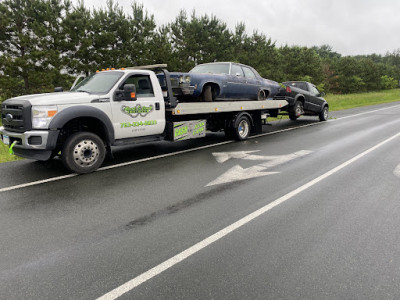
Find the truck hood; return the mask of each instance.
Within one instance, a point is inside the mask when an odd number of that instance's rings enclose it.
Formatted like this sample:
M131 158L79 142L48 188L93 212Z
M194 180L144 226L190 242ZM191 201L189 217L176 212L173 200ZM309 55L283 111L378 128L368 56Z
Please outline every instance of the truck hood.
M54 93L36 94L30 95L26 95L14 98L11 100L25 100L29 101L33 105L53 105L74 104L78 104L89 103L100 98L100 97L105 98L107 97L105 95L101 95L91 94L83 92L58 92Z

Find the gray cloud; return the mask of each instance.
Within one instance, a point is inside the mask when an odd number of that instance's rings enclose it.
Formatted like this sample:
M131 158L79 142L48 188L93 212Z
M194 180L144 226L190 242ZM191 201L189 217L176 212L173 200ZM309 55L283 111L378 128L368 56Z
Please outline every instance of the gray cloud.
M273 0L219 1L213 0L145 0L141 2L150 14L153 14L158 25L165 24L174 20L181 9L185 9L189 14L195 9L197 15L213 14L226 23L232 30L239 21L245 23L249 34L256 30L264 33L279 45L283 44L307 46L316 46L326 44L332 45L333 50L345 55L370 54L375 53L382 54L400 48L400 19L398 15L400 8L400 1L396 0L284 0L277 1ZM85 6L90 7L106 7L106 0L85 0ZM117 2L129 13L132 0L121 0Z

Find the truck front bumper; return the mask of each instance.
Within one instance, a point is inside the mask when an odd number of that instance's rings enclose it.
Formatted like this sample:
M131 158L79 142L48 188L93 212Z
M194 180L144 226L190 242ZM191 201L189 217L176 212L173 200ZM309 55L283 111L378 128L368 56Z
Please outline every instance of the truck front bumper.
M51 157L52 151L56 148L59 130L43 131L38 130L34 131L27 131L22 133L7 131L4 127L0 127L0 133L2 141L6 139L3 137L8 137L9 144L16 142L13 148L15 155L27 158L39 160L47 160Z

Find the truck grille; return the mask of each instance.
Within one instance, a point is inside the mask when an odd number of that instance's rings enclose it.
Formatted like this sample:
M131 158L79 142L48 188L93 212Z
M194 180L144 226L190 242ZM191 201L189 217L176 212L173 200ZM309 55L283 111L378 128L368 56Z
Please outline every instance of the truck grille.
M28 101L20 100L7 100L2 103L1 116L3 125L6 130L14 132L23 132L31 129L31 106Z

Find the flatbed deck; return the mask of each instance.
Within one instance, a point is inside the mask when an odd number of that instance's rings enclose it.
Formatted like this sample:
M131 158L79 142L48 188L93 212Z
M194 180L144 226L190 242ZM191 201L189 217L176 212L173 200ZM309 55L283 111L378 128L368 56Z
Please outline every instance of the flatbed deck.
M208 102L202 102L180 103L174 108L167 108L166 110L172 113L172 115L191 115L196 114L217 113L226 112L245 111L260 110L260 111L272 109L280 109L288 105L288 102L285 100L265 100L261 101L230 101Z

